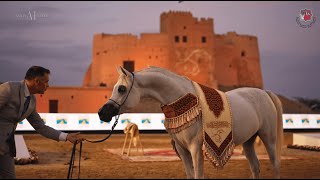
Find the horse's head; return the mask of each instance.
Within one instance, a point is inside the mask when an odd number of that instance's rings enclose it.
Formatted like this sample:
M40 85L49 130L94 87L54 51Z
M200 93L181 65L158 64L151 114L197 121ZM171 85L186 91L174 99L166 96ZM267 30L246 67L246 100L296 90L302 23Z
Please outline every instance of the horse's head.
M140 94L136 86L137 83L134 83L134 74L121 67L117 68L118 72L120 75L117 82L114 87L113 90L111 97L100 109L98 113L101 121L110 122L113 116L124 113L126 110L135 106L139 103L140 99Z

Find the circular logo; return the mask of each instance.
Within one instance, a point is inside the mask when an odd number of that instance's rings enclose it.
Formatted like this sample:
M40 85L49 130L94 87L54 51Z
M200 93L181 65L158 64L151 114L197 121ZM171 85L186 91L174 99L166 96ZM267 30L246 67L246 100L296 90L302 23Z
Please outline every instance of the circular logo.
M313 22L314 24L316 20L316 17L313 15L311 10L306 8L301 10L300 9L300 13L298 17L296 17L296 21L300 26L300 27L304 28L308 28L312 26Z

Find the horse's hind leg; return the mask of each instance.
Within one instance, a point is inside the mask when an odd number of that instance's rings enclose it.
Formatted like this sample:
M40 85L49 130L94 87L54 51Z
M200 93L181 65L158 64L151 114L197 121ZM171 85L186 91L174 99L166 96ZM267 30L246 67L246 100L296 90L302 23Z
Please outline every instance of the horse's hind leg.
M186 149L185 149L177 143L175 142L174 144L176 149L179 154L179 156L183 162L186 174L188 179L193 179L194 177L194 171L192 159L190 152Z
M247 141L243 144L243 148L245 155L249 162L251 171L254 179L258 179L259 178L260 168L260 164L255 151L254 148L254 143L257 136L258 135L255 135L252 137Z
M273 167L274 173L274 178L280 179L280 160L276 154L276 138L274 134L270 134L271 138L265 137L262 136L261 139L263 142L265 146L271 162Z

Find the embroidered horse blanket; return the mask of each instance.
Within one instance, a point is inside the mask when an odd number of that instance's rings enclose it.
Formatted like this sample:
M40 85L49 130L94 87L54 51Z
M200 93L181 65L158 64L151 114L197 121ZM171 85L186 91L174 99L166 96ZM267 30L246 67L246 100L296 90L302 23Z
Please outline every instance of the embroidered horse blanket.
M232 130L232 117L228 100L224 93L218 90L212 89L203 85L193 82L193 84L196 90L197 96L189 93L174 102L161 107L165 115L165 120L164 124L168 133L177 133L190 126L195 122L202 119L204 140L202 149L204 154L216 168L222 168L230 158L233 152L234 146Z
M211 162L216 168L221 168L225 165L232 155L233 153L234 146L232 128L232 116L229 103L225 93L218 90L212 89L203 85L193 82L195 88L200 101L201 108L202 112L203 135L204 139L203 146L203 150L204 154Z

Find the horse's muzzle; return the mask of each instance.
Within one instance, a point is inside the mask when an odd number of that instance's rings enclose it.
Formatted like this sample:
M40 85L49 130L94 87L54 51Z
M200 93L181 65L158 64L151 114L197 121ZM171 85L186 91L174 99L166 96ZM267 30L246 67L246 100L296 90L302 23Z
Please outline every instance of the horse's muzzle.
M119 110L120 109L112 104L107 104L109 103L105 104L103 107L102 106L98 112L100 120L107 122L110 122L112 119L112 117L118 115Z

